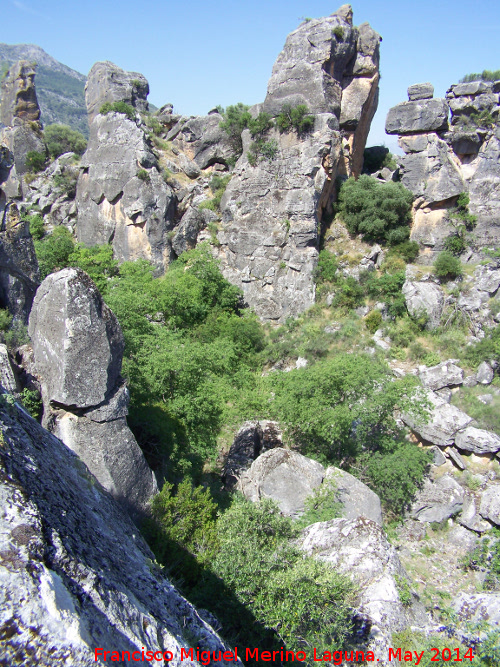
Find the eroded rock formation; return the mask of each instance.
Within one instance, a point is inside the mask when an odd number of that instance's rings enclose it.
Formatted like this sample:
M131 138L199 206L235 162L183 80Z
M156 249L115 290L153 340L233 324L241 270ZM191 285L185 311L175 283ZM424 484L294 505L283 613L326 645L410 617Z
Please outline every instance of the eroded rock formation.
M114 315L104 303L96 287L87 275L79 269L65 269L47 277L38 289L29 321L29 331L33 345L36 370L41 382L44 405L44 424L84 461L103 486L122 502L125 507L135 516L143 511L156 488L156 483L140 449L126 422L129 398L128 391L120 375L124 343L121 329Z
M386 123L386 133L399 135L399 144L406 154L401 160L401 181L415 196L411 237L423 246L422 263L429 263L435 252L443 249L445 239L453 230L449 215L460 193L467 192L470 198L469 212L478 217L473 236L475 249L498 245L500 238L500 138L498 122L500 82L486 82L478 81L454 85L446 92L446 99L432 99L433 91L431 84L418 84L407 89L410 101L401 103L389 111ZM419 87L424 89L421 94L414 93Z
M243 131L243 152L222 201L222 226L217 236L219 244L218 253L226 278L242 288L247 301L263 319L279 321L302 312L314 302L313 272L318 252L318 237L323 213L329 206L334 193L336 176L360 174L366 137L378 102L379 36L366 23L356 29L352 23L352 9L346 4L336 13L326 18L305 22L289 36L274 66L264 103L254 108L255 115L261 110L276 116L285 105L305 104L315 117L314 130L306 136L293 131L281 134L276 128L269 133L268 141L275 142L276 153L273 159L261 159L253 167L247 156L251 142L250 131Z
M120 261L142 258L151 261L161 274L170 259L170 244L167 234L173 228L174 194L161 177L157 161L139 117L131 120L125 114L112 112L104 115L97 113L104 101L123 101L140 111L147 108L146 96L149 89L144 78L136 79L137 74L125 72L110 63L97 63L90 72L86 92L90 122L90 133L87 150L81 161L81 173L78 180L76 202L78 213L77 235L80 242L89 245L112 243L115 257Z

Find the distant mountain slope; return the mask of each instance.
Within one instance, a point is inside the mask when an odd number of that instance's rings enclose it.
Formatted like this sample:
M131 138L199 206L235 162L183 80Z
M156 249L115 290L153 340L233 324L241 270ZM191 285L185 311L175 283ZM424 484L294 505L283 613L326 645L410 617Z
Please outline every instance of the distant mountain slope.
M57 61L38 46L29 44L11 45L0 43L0 72L7 65L20 59L26 59L37 63L36 85L37 95L42 114L41 119L45 125L57 122L66 124L88 136L87 114L84 93L86 77L82 74Z

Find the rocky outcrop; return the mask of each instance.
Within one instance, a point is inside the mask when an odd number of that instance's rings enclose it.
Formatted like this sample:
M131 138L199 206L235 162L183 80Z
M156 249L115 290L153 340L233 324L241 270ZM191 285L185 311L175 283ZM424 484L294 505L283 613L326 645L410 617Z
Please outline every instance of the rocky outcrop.
M464 489L449 475L445 475L435 481L426 479L422 490L419 491L415 500L412 506L411 513L414 518L420 521L429 523L434 522L439 523L458 514L462 509L464 501Z
M426 396L430 405L430 411L427 417L427 421L418 421L413 417L409 415L403 415L403 419L408 426L427 442L444 447L452 445L458 432L464 430L474 420L458 408L448 403L432 391L427 391Z
M135 72L127 72L108 61L95 63L89 73L85 87L85 99L87 107L89 125L91 125L94 119L99 113L103 103L125 102L139 111L149 111L147 99L149 92L149 83L142 74Z
M229 159L233 157L234 149L226 132L220 127L223 117L218 112L203 116L181 120L172 128L171 135L175 140L175 145L201 169L218 164L227 166Z
M434 253L443 249L445 239L453 230L449 214L461 192L468 192L470 200L469 212L477 217L477 224L473 233L474 249L497 245L500 240L500 175L499 158L500 152L498 83L477 81L452 86L447 92L446 99L432 99L431 84L418 84L408 89L409 101L392 108L387 115L386 133L399 135L399 144L406 154L400 161L401 182L415 195L411 238L419 242L424 250L419 261L428 264ZM422 96L417 92L421 86L428 91Z
M245 298L262 319L279 321L302 312L314 302L314 286L312 276L318 253L318 230L323 213L331 204L337 176L361 173L364 146L378 98L379 36L366 23L356 29L352 24L352 11L348 5L329 17L305 22L289 36L274 66L265 101L253 109L254 115L263 110L272 115L278 115L285 104L305 104L315 118L313 132L299 136L294 130L282 134L275 129L266 138L274 147L272 159L260 159L252 166L247 156L252 140L248 130L243 133L243 152L222 201L222 224L218 235L218 254L225 276L243 289Z
M500 593L481 593L471 594L461 593L451 601L451 606L458 616L458 619L463 622L478 623L486 624L493 628L500 626Z
M489 520L497 526L500 526L500 485L496 484L488 487L483 493L481 497L479 512L482 517Z
M164 653L169 665L179 667L187 662L180 651L193 645L217 653L227 650L214 630L201 619L195 608L182 597L154 563L154 557L134 525L78 457L16 405L7 407L2 403L0 407L0 498L4 509L0 517L0 622L2 634L2 657L5 664L26 664L47 667L54 665L88 667L95 664L95 648L100 647L108 651L128 652L157 651ZM210 665L225 663L211 660Z
M427 320L426 328L433 329L439 326L444 306L444 296L442 288L438 285L432 282L415 281L407 277L402 289L407 309L410 315L414 317L418 317L425 316Z
M300 541L301 548L309 555L327 563L340 572L347 574L359 586L358 591L357 610L368 626L368 645L381 665L387 665L388 648L391 644L391 633L405 629L409 626L423 627L427 625L426 613L416 594L411 590L407 575L400 561L395 548L388 541L381 527L374 522L361 517L353 520L338 519L312 524L303 531Z
M81 161L81 172L77 185L76 203L78 214L77 235L80 242L89 245L112 243L115 258L121 261L139 259L147 259L153 263L158 273L162 273L169 260L170 252L169 230L173 229L174 194L160 174L158 163L144 129L139 120L130 120L125 114L112 112L105 115L97 114L91 124L87 150ZM116 88L111 87L110 95L117 99L128 87L117 84ZM89 77L88 89L91 89L93 78ZM94 108L89 105L89 113ZM102 72L98 67L96 73Z
M34 80L35 78L35 66L31 63L25 60L20 60L12 65L1 83L0 122L7 126L12 126L14 119L18 118L24 121L38 121L40 117L40 111L37 99Z
M29 223L21 219L17 206L11 203L6 206L3 215L3 222L0 232L0 307L8 309L15 319L25 324L27 323L34 296L40 280L39 269L32 238L29 231Z
M420 380L424 386L435 391L445 387L449 387L463 384L464 373L462 369L453 362L458 360L449 360L435 366L423 369L419 374Z
M282 513L294 517L300 516L304 511L306 499L323 485L335 495L336 500L340 503L342 515L349 519L364 517L382 525L382 518L380 500L376 494L359 480L345 471L332 467L325 470L321 464L298 453L278 446L262 453L239 478L237 488L254 503L264 498L271 498L277 502ZM248 431L241 431L242 441ZM253 444L248 441L247 450Z
M459 449L481 455L500 451L500 437L494 433L481 429L469 426L465 430L457 434L455 438L455 444Z
M243 473L249 469L255 459L265 452L276 447L282 447L282 432L277 422L265 420L245 422L238 431L228 453L222 474L222 479L226 487L230 488L235 485Z
M78 454L105 488L121 501L135 517L143 511L156 488L156 482L133 435L127 426L126 419L129 396L120 376L123 350L123 335L115 316L104 303L96 287L85 273L78 269L65 269L47 277L37 291L29 321L29 331L33 345L36 370L41 382L44 405L44 424Z
M32 64L22 60L13 64L1 84L0 123L7 126L0 131L0 144L5 154L6 149L11 156L7 163L2 156L3 165L0 169L0 200L2 191L7 198L21 198L23 193L23 182L22 177L27 171L26 161L29 151L45 153L45 146L39 121L40 115L34 82L35 76L35 70Z

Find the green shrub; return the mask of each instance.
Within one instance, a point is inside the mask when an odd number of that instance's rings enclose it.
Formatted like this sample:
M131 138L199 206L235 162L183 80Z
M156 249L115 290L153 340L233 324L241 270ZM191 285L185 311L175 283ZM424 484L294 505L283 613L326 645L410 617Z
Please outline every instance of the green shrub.
M53 180L55 187L65 194L71 199L74 199L76 195L77 180L78 176L77 173L69 171L63 168L62 172L54 176Z
M380 327L382 323L382 316L380 310L374 309L368 313L368 314L364 319L366 325L370 333L374 334Z
M333 35L340 41L342 41L344 36L344 32L342 27L340 26L336 26L332 31L332 35Z
M70 231L65 226L57 226L52 233L39 240L34 242L39 266L42 279L51 273L59 270L68 266L69 257L74 250L74 242Z
M129 119L133 121L136 117L136 113L135 108L123 101L112 102L105 102L101 107L99 112L102 116L113 112L123 114Z
M350 178L342 184L339 194L339 212L350 234L362 234L364 239L371 242L382 242L391 245L397 245L405 242L409 236L409 224L411 220L411 207L414 196L399 183L381 183L367 175L361 175L358 180Z
M45 235L44 224L43 216L38 213L34 214L28 214L24 216L29 222L29 227L31 236L36 240L40 240Z
M452 234L445 239L444 244L445 250L456 256L460 256L464 252L467 247L467 243L464 237L457 234Z
M38 421L42 418L43 407L42 402L40 394L37 390L31 390L25 387L22 392L20 397L22 403L26 410L30 413L32 417Z
M306 105L300 104L293 108L290 104L285 104L276 119L276 126L280 132L288 132L295 130L299 135L308 133L314 129L314 116L310 115Z
M117 261L113 259L113 250L111 245L101 245L90 247L86 247L82 244L77 244L67 259L67 265L80 268L86 272L97 286L102 296L105 297L107 293L110 279L118 275L119 270Z
M228 136L233 149L238 156L242 154L242 145L241 134L245 128L247 128L252 120L252 117L248 110L250 106L239 103L238 104L228 106L223 115L223 121L221 121L220 126L226 133Z
M336 255L325 249L319 253L317 266L314 273L314 277L316 284L328 283L332 283L336 281L337 277L336 273L338 268L338 260Z
M433 266L435 275L439 278L444 281L457 278L462 276L462 269L460 260L449 251L445 250L438 255Z
M331 476L315 489L311 495L306 498L304 504L305 510L296 525L302 528L311 524L336 518L341 516L343 505L339 500L337 486L335 483L335 478Z
M87 142L84 136L79 132L66 125L52 124L45 127L44 136L49 154L54 159L65 153L71 152L81 156L86 151Z
M5 343L9 349L14 350L21 346L26 344L30 342L26 325L18 320L14 320L11 325L9 329L5 333Z
M498 325L488 331L486 336L481 340L479 342L467 347L465 354L467 360L472 366L477 366L483 361L489 361L494 360L500 362L500 325Z
M7 309L0 308L0 330L4 335L8 330L12 322L12 316Z
M47 160L47 154L36 151L29 151L26 156L26 166L29 171L35 173L41 172L45 169Z
M418 242L414 241L406 241L396 245L391 248L389 255L393 253L397 256L403 258L405 262L409 263L413 263L419 254L419 246Z
M139 169L136 174L138 178L144 182L150 182L150 176L147 170L143 169Z
M261 137L274 127L274 124L271 115L266 112L260 112L256 118L251 118L248 122L248 127L251 133L252 138Z
M173 576L179 576L188 584L193 585L199 579L202 568L208 565L215 557L217 550L217 506L212 499L209 490L201 487L193 487L187 478L179 484L175 493L173 484L164 483L161 492L152 500L152 512L153 520L147 527L148 540L159 562L167 564ZM185 555L186 551L195 558L187 560L189 567L186 567Z
M199 209L208 209L218 213L220 212L220 203L231 177L230 173L227 175L222 177L218 175L213 176L210 182L209 186L214 196L211 200L205 200L199 205Z
M481 73L471 73L466 75L460 79L460 83L463 83L475 81L495 81L500 80L500 70L492 71L486 70Z
M332 303L333 306L344 310L351 310L363 304L364 300L364 292L362 287L352 276L348 276L337 283L334 299Z

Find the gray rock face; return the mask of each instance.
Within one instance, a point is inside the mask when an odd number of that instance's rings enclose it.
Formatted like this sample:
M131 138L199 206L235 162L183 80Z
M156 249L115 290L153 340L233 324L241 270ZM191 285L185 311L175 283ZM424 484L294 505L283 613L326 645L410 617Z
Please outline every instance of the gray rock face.
M437 98L435 99L426 99L414 101L403 102L390 109L386 121L385 130L387 134L412 134L424 132L442 131L448 129L448 120L449 110L445 99Z
M205 116L192 118L181 125L175 139L175 144L198 165L199 169L204 169L214 164L227 164L228 159L234 154L228 135L219 127L223 119L219 112Z
M64 269L57 273L51 274L43 281L36 295L29 323L29 333L32 340L37 367L42 378L43 390L46 400L67 406L86 408L103 403L112 391L120 375L124 343L122 332L114 315L103 302L95 286L86 274L78 269Z
M411 511L413 517L422 522L441 522L459 513L462 508L464 500L464 490L451 476L447 474L435 481L426 479L423 488L417 495Z
M462 384L464 375L464 371L451 360L450 360L424 370L419 373L420 380L424 386L435 391L445 387L448 387Z
M40 278L39 269L32 238L29 232L29 223L21 220L16 204L10 203L4 212L3 227L4 231L0 231L0 306L8 309L15 319L26 324Z
M479 512L483 518L487 519L498 526L500 526L500 485L496 484L488 487L483 493L481 497Z
M40 117L40 111L37 99L34 80L35 78L35 70L31 63L25 60L21 60L11 65L6 75L2 80L1 85L0 122L7 126L11 126L16 117L24 121L38 121Z
M404 284L402 290L408 311L413 316L426 315L428 319L427 326L430 330L439 326L444 304L444 297L443 292L440 286L429 282L414 282L407 279Z
M151 497L157 490L155 480L134 437L126 423L127 406L129 397L120 377L123 350L123 336L116 318L105 304L91 279L81 269L66 269L46 277L36 295L29 321L29 330L33 345L36 371L41 380L42 396L44 403L44 424L61 438L68 447L77 453L104 487L113 494L134 517L141 515Z
M407 425L426 441L441 447L445 447L453 444L457 433L463 430L472 422L472 418L456 407L447 403L431 391L426 393L432 407L427 422L416 422L415 419L407 415L403 415L403 419Z
M154 557L134 525L76 455L17 406L8 409L0 406L2 445L0 449L0 500L4 510L0 517L0 617L5 633L2 638L2 657L6 664L36 664L40 666L89 667L95 664L95 647L124 651L170 651L172 659L168 664L178 667L187 663L181 657L181 648L188 648L191 642L207 650L227 650L213 629L202 620L193 606L184 599L154 564Z
M190 206L184 214L172 240L172 248L178 257L184 251L194 248L197 243L199 233L204 229L212 222L218 221L218 217L216 213L208 209L201 209Z
M157 168L157 162L142 128L122 114L111 113L96 116L90 127L90 135L87 150L81 161L82 171L78 180L76 202L78 213L77 233L79 241L89 246L112 242L115 258L121 261L143 258L151 261L161 273L168 263L170 243L166 234L173 227L174 195L170 188L163 180Z
M95 63L89 73L85 89L85 96L90 125L105 102L112 103L122 101L134 107L139 111L148 111L149 107L147 100L149 92L149 83L142 74L135 72L126 72L111 62L107 61Z
M305 104L315 116L314 130L307 136L298 136L295 131L283 134L275 130L266 139L274 142L277 149L274 159L260 159L254 167L248 161L247 154L252 140L248 131L243 132L243 152L222 201L222 228L218 235L219 246L218 253L226 278L241 287L248 302L262 319L282 321L303 311L314 302L313 271L317 260L318 226L323 210L331 205L337 175L360 174L362 166L365 142L378 99L379 36L366 24L353 29L351 11L341 11L326 18L305 22L288 36L284 48L275 63L264 103L257 108L273 115L279 114L284 104Z
M256 458L268 450L278 447L282 447L282 433L277 422L265 420L259 422L255 421L245 422L236 435L229 451L222 475L222 479L227 487L233 487L244 472L248 470Z
M263 498L272 498L277 502L282 513L291 516L299 516L304 510L304 504L305 498L322 483L325 471L322 465L295 452L279 448L274 448L258 457L251 466L239 479L238 488L250 501L256 502Z
M382 515L380 499L377 494L354 476L346 472L335 467L330 467L326 470L323 484L332 484L337 493L338 499L343 505L342 515L348 519L355 519L359 517L364 517L382 526Z
M414 84L408 87L408 95L409 101L413 101L429 99L433 98L434 92L434 87L431 83L427 82L426 83Z
M481 429L469 426L463 431L457 434L455 438L455 443L458 448L462 450L470 451L477 454L482 454L500 451L500 437L494 433Z
M0 344L0 386L8 393L13 394L17 392L17 385L13 370L10 361L7 348L5 344Z
M398 591L399 582L407 582L408 578L395 549L387 540L381 527L374 522L361 517L353 520L338 519L312 524L303 531L300 543L303 550L319 560L327 562L333 568L350 576L359 587L357 609L361 616L367 619L371 627L369 646L382 665L386 663L392 633L403 629L409 625L422 627L427 624L425 610L413 592L410 604L406 606L402 604Z

